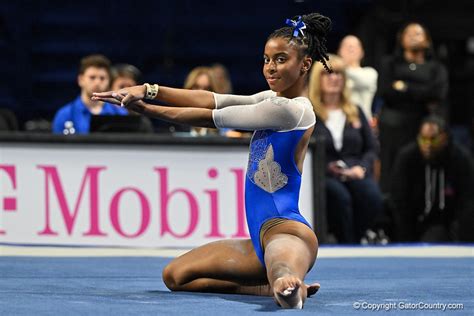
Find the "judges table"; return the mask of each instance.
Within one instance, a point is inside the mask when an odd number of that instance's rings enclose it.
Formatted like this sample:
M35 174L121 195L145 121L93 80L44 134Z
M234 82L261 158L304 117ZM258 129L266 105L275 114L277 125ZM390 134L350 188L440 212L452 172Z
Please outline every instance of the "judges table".
M192 247L223 238L249 238L245 217L244 189L249 139L232 139L220 137L205 137L201 138L146 134L101 134L64 136L60 135L17 133L1 133L0 138L0 243L12 244L153 247ZM313 138L306 156L300 198L300 210L312 225L323 243L326 236L326 222L324 190L324 151Z

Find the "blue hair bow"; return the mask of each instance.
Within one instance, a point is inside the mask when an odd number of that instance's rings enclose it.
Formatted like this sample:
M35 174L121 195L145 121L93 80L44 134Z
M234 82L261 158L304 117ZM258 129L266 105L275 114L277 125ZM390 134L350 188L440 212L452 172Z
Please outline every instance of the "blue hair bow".
M296 21L290 19L286 19L286 24L289 26L294 27L293 36L294 37L298 37L298 33L301 33L302 37L304 37L303 29L306 29L306 25L305 24L302 20L302 16L298 16L298 20Z

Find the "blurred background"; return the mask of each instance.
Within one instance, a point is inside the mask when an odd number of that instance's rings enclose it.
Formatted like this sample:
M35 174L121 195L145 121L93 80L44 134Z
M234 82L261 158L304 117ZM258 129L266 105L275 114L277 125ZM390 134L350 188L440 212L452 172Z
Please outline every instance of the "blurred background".
M327 214L328 230L334 237L326 242L368 243L385 243L389 241L473 241L472 222L474 218L473 166L472 162L474 126L474 0L328 0L230 1L152 0L12 1L0 0L0 129L4 142L31 142L35 147L35 138L23 137L32 134L48 135L42 142L74 142L75 137L65 140L61 134L88 133L103 123L97 116L127 116L127 119L114 118L115 122L127 127L124 131L160 135L160 144L174 142L173 136L218 136L219 140L206 140L200 144L229 145L228 138L239 138L238 144L247 146L251 134L240 131L195 129L142 118L110 105L91 104L92 91L78 85L79 66L86 56L94 55L91 67L106 69L111 79L100 91L110 89L123 70L123 78L129 86L148 82L177 88L203 89L220 93L251 94L268 89L262 71L264 46L269 33L285 25L285 19L316 11L331 18L333 27L327 42L328 52L340 55L346 65L336 74L344 74L344 85L338 93L340 98L347 87L352 94L368 95L365 114L360 113L355 124L342 124L340 132L347 127L359 143L349 136L341 149L331 144L335 134L325 126L327 117L319 118L310 148L317 148L313 173L316 221L325 222L318 214ZM406 25L415 21L423 39L423 47L401 47L401 39L409 37ZM357 36L356 47L363 48L344 55L339 49L343 40L350 34ZM143 142L141 135L129 139L94 137L79 142ZM83 117L77 122L66 115L70 109L80 106ZM314 83L310 81L310 97L314 107L323 104L324 90L319 97L311 94ZM440 225L443 229L432 238L427 232ZM424 123L423 118L433 114L442 116ZM403 237L407 225L412 225L412 235ZM356 55L360 58L354 65L347 61ZM195 139L188 139L186 145L195 145ZM362 105L352 99L354 108ZM316 85L324 74L317 74ZM18 138L4 136L11 132ZM346 208L348 213L335 213ZM353 226L360 232L351 233ZM353 173L347 179L345 171Z
M79 60L88 54L99 53L106 55L114 63L127 63L135 65L142 71L144 82L154 82L181 88L188 72L194 67L218 62L228 67L235 94L249 94L266 89L266 83L261 73L263 45L271 31L282 26L286 18L299 14L316 11L328 16L333 20L333 30L329 37L328 50L335 52L341 39L348 34L358 35L365 47L364 64L377 68L382 56L392 53L396 40L396 33L405 22L415 20L421 22L430 30L438 57L449 69L449 111L451 124L468 127L471 123L474 94L474 0L441 1L419 0L386 1L366 0L342 0L320 1L315 0L261 1L242 0L237 2L219 1L165 0L117 1L95 0L69 1L21 1L0 1L0 68L2 73L0 87L0 107L11 109L17 116L20 129L24 129L26 121L40 118L51 120L56 110L78 94L79 88L76 83Z
M270 89L262 73L264 47L269 34L285 25L285 19L318 11L333 21L327 44L334 72L329 75L319 63L313 63L309 77L309 98L317 117L304 162L299 209L319 238L318 263L306 279L322 283L317 298L305 301L305 311L348 316L366 310L424 310L452 309L469 315L473 305L474 201L474 0L42 0L0 0L0 315L52 315L63 309L67 315L138 314L188 315L236 311L241 316L276 311L269 298L185 293L172 296L162 283L161 271L179 271L170 278L179 287L187 268L163 270L170 260L191 248L225 238L249 238L245 217L245 191L247 160L252 133L240 130L195 128L150 119L114 105L91 100L92 93L147 83L179 88L248 95ZM230 251L222 256L232 267L232 282L227 282L223 270L211 275L223 276L222 284L234 284L240 258L232 259ZM263 156L266 139L256 137L254 159ZM185 284L209 284L204 277ZM251 284L248 272L244 288ZM221 256L209 253L212 260Z

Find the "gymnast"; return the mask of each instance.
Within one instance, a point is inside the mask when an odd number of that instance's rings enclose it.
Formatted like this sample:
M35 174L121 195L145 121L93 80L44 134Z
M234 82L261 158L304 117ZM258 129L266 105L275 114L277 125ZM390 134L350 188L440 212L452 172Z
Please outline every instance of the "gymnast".
M147 116L177 123L210 128L229 128L254 131L251 143L245 183L245 201L247 222L251 239L227 240L212 242L192 250L170 262L163 270L163 282L171 291L184 291L228 293L272 296L278 305L284 308L302 308L306 298L314 294L321 286L317 283L306 285L303 280L315 263L318 249L318 240L311 226L299 212L298 204L303 162L316 121L312 105L308 97L308 75L313 62L321 62L329 73L326 38L331 26L330 19L316 12L286 20L286 26L276 30L268 37L264 50L263 63L263 73L271 90L248 96L218 94L201 90L187 90L147 84L119 90L93 94L92 99L118 104ZM143 101L152 99L162 102L168 106L148 104Z

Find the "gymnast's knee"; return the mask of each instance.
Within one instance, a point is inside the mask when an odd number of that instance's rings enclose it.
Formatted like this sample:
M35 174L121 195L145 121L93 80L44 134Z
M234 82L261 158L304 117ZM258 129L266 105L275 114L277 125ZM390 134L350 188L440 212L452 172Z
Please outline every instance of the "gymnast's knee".
M183 284L182 279L183 281L182 273L179 272L179 271L173 263L169 263L163 270L162 273L162 277L163 281L168 289L172 291L180 291Z

